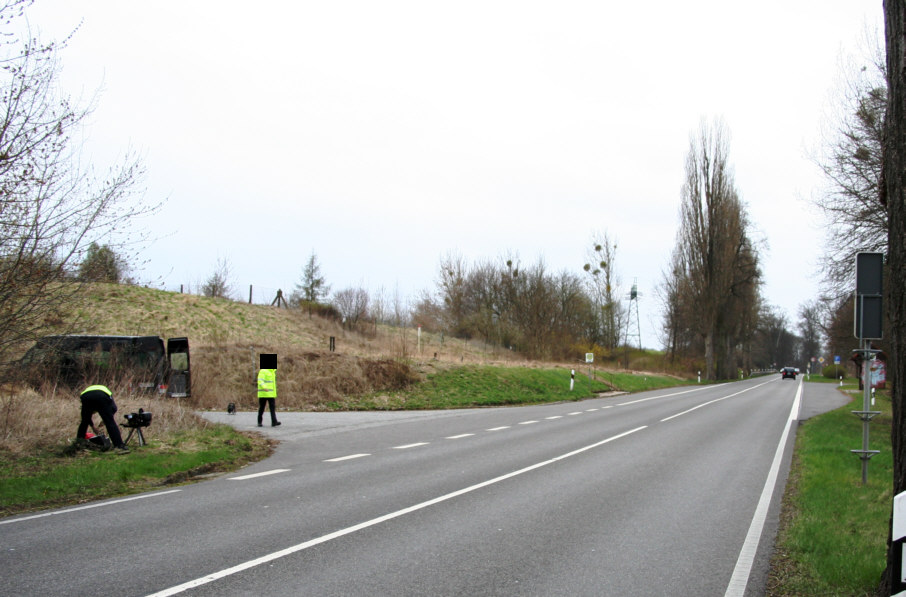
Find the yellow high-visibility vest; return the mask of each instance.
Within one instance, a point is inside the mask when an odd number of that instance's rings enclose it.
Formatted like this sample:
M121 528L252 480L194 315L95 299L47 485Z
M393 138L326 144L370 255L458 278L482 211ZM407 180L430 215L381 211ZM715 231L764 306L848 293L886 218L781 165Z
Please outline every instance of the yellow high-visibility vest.
M276 369L260 369L258 375L257 381L258 395L259 398L276 398L277 394L276 385Z
M105 393L109 396L112 396L112 392L105 386L101 385L93 385L86 388L80 395L92 391L99 390Z

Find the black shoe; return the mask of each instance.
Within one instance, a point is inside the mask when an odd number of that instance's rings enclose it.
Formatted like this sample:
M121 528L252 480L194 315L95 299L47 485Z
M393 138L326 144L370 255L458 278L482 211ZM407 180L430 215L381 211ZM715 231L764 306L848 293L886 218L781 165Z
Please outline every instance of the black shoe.
M282 423L278 421L277 421L273 423L272 422L272 427L275 427L281 425Z
M257 425L259 427L263 427L263 425L260 421Z

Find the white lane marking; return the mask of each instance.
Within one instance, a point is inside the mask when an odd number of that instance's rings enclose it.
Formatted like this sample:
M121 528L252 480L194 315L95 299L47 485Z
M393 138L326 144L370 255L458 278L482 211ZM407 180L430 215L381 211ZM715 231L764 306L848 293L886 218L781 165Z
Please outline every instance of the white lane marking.
M697 387L692 389L646 398L639 399L618 404L617 406L621 406L630 405L638 403L670 397L711 388L720 387L715 385L706 385L708 386Z
M416 443L398 446L397 446L392 449L402 450L421 446L428 445L428 442L418 442L420 443Z
M476 435L473 433L465 433L463 434L446 437L445 439L458 439L472 436Z
M798 418L802 391L802 379L801 381L786 425L778 445L762 492L728 586L724 597L744 597L751 570L763 530L770 504L776 485L786 443L790 432Z
M580 411L575 411L577 412L572 412L568 413L568 416L572 416L584 414Z
M595 412L599 410L598 408L590 408L592 409L588 409L584 412Z
M552 416L546 417L546 420L552 420L562 418L564 417L562 415L558 415L556 416Z
M770 382L766 382L753 386L752 386L743 390L703 403L691 408L661 420L661 422L665 422L677 417L687 414L705 406L733 397L757 388Z
M605 406L601 407L602 411L604 409L608 409L613 408L613 405L607 405L609 406Z
M253 474L244 475L244 476L231 477L227 480L245 480L284 472L288 472L291 469L275 469L267 471Z
M85 505L61 510L57 510L11 519L6 519L0 520L0 525L21 522L46 517L106 506L142 499L175 493L183 490L178 489L164 491L150 494L146 494Z
M485 430L488 431L496 431L508 429L511 427L509 426L502 426L498 427L492 428Z
M540 421L534 420L530 420L528 421L520 422L519 425L528 425L537 423Z
M562 455L438 497L322 536L207 575L172 587L150 595L147 597L169 597L220 579L330 541L431 506L529 472L596 448L647 428L643 426L622 433Z
M323 462L338 462L353 459L364 457L371 456L371 454L362 453L360 454L356 454L335 458L326 460Z

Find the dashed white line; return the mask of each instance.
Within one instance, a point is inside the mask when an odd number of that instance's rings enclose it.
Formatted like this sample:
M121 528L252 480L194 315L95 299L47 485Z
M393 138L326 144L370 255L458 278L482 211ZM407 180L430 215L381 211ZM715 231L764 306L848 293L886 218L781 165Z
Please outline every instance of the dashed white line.
M335 458L326 460L323 462L337 462L364 457L370 456L372 454L361 453L363 454L356 454Z
M561 418L563 418L563 416L561 415L555 415L557 416L552 416L546 417L546 420L553 420Z
M508 429L511 427L509 426L502 426L498 427L492 428L485 430L488 431L496 431Z
M584 412L594 412L600 410L597 408L590 408L592 409L588 409Z
M420 443L416 443L398 446L397 446L392 449L402 450L421 446L428 445L428 442L418 442Z
M528 421L520 422L519 425L528 425L537 423L540 421L534 420L530 420Z
M638 432L647 427L643 426L616 435L573 451L479 483L378 517L271 553L169 588L151 595L147 597L169 597L270 562L376 525L429 507L501 482L506 480L558 462Z
M572 412L568 413L568 416L572 416L584 414L580 411L575 411L577 412Z
M476 435L473 433L463 433L465 434L461 434L447 437L444 439L459 439L472 436Z
M274 469L268 471L240 476L235 477L231 477L227 480L244 480L286 472L287 472L291 469Z

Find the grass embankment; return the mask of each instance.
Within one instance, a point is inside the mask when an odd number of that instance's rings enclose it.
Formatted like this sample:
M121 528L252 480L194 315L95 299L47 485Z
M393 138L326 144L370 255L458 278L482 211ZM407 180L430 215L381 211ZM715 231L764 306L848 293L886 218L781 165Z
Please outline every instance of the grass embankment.
M781 528L775 551L768 594L778 596L874 596L886 563L887 539L892 500L891 406L888 393L878 391L873 409L882 412L870 424L870 448L881 452L869 461L867 484L863 487L861 477L861 460L849 450L862 448L862 422L850 411L862 409L862 396L856 385L847 385L842 390L856 390L853 403L807 421L797 431L796 450L784 500Z
M329 407L338 410L446 409L519 405L564 401L576 401L614 390L623 391L636 391L679 385L683 383L675 378L628 373L593 372L591 378L584 372L576 372L574 387L570 391L570 370L563 368L552 369L515 367L467 366L429 374L426 380L401 392L353 397L331 403Z

